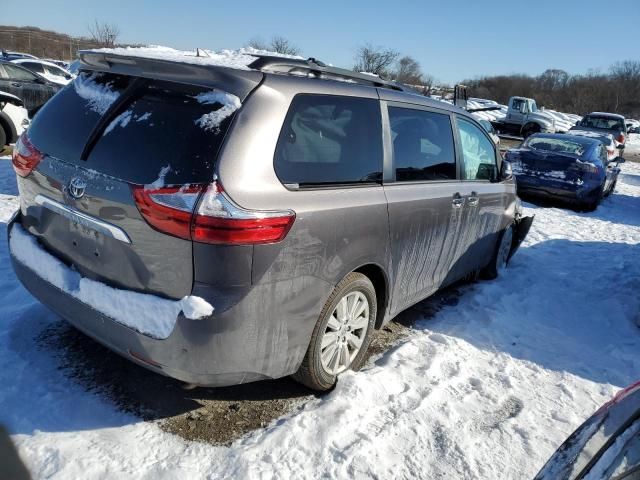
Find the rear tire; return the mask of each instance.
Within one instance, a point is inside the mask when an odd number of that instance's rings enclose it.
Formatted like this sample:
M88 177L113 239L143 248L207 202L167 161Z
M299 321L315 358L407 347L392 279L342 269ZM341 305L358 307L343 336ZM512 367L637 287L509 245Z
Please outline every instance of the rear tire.
M582 203L582 209L586 212L591 212L595 211L598 207L601 201L604 196L604 183L597 193L596 197L592 200Z
M510 226L502 231L499 237L494 254L490 263L482 270L481 275L484 279L491 280L496 279L505 268L507 267L513 241L513 233L514 231L513 226Z
M316 323L307 352L298 370L292 377L297 381L314 390L327 391L335 386L338 376L346 370L358 370L364 361L374 328L377 311L377 304L375 290L370 280L364 274L353 272L345 277L335 288L325 304Z
M607 197L614 193L617 183L617 178L616 178L611 185L607 192L606 191L605 197Z

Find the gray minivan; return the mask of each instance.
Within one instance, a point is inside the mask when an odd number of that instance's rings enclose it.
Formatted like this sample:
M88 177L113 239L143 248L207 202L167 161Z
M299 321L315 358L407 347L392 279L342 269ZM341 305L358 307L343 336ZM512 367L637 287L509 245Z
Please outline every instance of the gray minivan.
M343 371L360 367L373 333L400 312L445 286L479 272L495 278L526 235L533 218L522 216L512 175L486 131L464 110L402 90L402 86L373 77L327 66L318 61L259 56L244 68L184 62L92 51L83 52L80 76L45 105L16 146L13 157L20 193L20 210L8 227L11 256L18 277L34 296L89 336L144 367L195 385L222 386L290 375L313 389L329 390Z

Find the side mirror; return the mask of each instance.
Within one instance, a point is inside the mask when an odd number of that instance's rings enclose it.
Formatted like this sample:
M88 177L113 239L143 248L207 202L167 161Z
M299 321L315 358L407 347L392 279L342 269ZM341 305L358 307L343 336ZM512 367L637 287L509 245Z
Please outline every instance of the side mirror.
M511 180L513 177L513 171L512 167L511 162L507 161L508 160L503 160L502 162L500 174L500 180L504 181L507 180Z
M615 158L611 161L620 164L625 163L626 161L623 157L619 156Z

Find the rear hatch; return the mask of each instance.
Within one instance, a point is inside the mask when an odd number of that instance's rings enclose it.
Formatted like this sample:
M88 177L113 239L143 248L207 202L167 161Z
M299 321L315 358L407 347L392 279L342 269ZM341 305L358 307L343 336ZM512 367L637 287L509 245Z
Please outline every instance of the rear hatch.
M23 218L22 223L52 253L86 277L118 287L177 299L191 293L193 282L192 240L165 228L152 227L141 213L145 196L155 193L160 204L189 209L194 205L171 205L177 197L163 194L169 186L181 186L183 195L176 200L196 203L197 195L189 196L191 185L212 183L218 153L236 110L251 89L246 89L241 97L225 93L223 84L219 88L150 78L101 72L81 72L77 79L47 103L35 118L22 147L36 148L43 156L35 169L19 179ZM185 69L185 78L194 71Z

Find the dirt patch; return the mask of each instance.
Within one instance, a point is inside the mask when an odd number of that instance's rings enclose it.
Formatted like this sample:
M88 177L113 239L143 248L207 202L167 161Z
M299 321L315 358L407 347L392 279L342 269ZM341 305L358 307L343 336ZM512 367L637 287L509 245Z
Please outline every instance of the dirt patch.
M183 383L149 371L130 362L97 343L61 320L40 333L36 340L36 344L54 355L62 371L85 389L109 400L121 410L138 416L147 421L156 421L163 430L190 440L197 440L219 445L228 444L248 433L266 426L283 415L292 413L309 401L322 396L288 378L220 388L208 388L200 387L189 390ZM444 306L456 304L460 293L457 288L449 288L403 312L381 330L377 331L370 347L367 364L370 364L409 334L413 325L417 320L431 317Z

